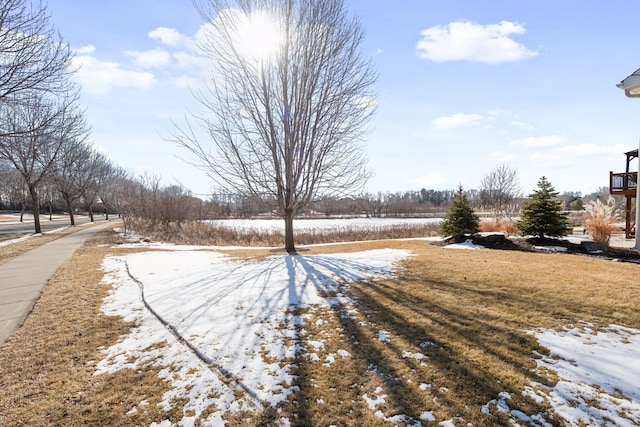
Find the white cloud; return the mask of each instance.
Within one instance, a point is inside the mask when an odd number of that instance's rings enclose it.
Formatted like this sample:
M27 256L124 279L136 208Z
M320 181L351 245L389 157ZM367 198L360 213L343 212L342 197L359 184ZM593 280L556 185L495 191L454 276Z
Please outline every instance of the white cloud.
M160 49L151 50L142 52L134 51L125 51L125 55L126 54L134 58L137 65L143 68L158 68L165 67L171 64L171 55L167 51Z
M76 50L76 54L79 55L88 55L93 53L96 49L94 45L86 45L88 46L84 46Z
M569 156L551 153L545 153L537 152L532 154L530 158L534 164L538 167L559 167L570 166L576 164L576 161Z
M580 156L580 157L596 155L621 155L630 150L629 146L623 144L619 144L611 146L606 146L589 143L582 144L570 145L557 148L556 152L566 155Z
M477 126L482 124L483 116L479 114L468 114L458 113L450 116L437 118L433 122L434 128L441 130L448 130L462 127L473 126Z
M432 173L419 177L414 180L412 184L414 184L421 188L438 188L444 184L445 184L445 178L443 174L439 172L432 172Z
M193 39L180 33L176 29L164 27L160 27L148 33L148 36L153 39L158 41L163 44L173 47L186 47L192 50L193 44Z
M175 77L170 78L170 83L175 87L182 89L197 89L203 86L203 79L185 75L181 76Z
M445 27L440 25L421 31L421 37L416 46L417 53L420 58L436 62L455 61L468 61L492 64L518 61L538 55L537 51L531 50L509 37L513 34L521 34L525 32L524 26L507 21L502 21L498 24L482 25L466 21L457 21L449 24Z
M184 51L181 51L173 53L173 57L180 68L197 68L205 70L211 66L210 61L205 57L200 55L189 53Z
M209 24L203 24L194 37L186 36L171 28L161 27L148 33L149 37L168 47L168 50L162 49L157 49L153 51L144 52L136 57L137 61L140 66L149 68L163 66L170 66L174 69L169 70L168 82L175 87L182 89L195 89L203 86L204 77L211 73L211 63L197 48L197 40L206 36ZM134 56L138 52L131 52Z
M536 128L534 126L528 123L518 120L512 120L510 124L515 127L516 127L520 128L524 130L532 131Z
M555 135L550 136L534 137L530 137L513 141L512 140L511 145L516 146L527 148L531 148L550 147L560 145L566 142L566 139L563 137Z
M502 163L506 163L521 159L519 155L514 153L508 153L500 151L495 151L490 154L489 157L490 158L497 162Z
M75 75L76 78L82 86L84 92L94 95L103 95L109 92L113 87L122 88L129 88L148 89L158 84L153 73L128 70L121 68L120 64L113 62L104 62L92 56L86 55L78 55L73 60L73 66L79 68Z
M578 156L582 156L596 154L604 154L611 153L611 147L599 146L595 144L579 144L575 145L571 145L560 147L556 150L558 153L567 154Z

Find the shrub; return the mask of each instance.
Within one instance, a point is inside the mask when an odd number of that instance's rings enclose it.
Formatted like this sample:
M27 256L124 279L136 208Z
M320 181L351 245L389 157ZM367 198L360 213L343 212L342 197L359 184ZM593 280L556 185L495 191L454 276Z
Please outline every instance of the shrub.
M483 232L501 232L502 230L502 223L498 221L481 221L480 224L480 231Z
M481 221L480 226L480 232L503 232L506 236L510 236L518 234L518 230L515 224L511 221L498 221L500 222L492 221Z
M561 204L556 199L559 194L549 182L546 177L542 176L537 185L538 189L528 196L533 199L524 204L522 209L521 220L517 223L517 227L523 235L532 235L542 239L546 236L551 237L560 237L566 235L567 215L562 212Z
M519 231L516 224L514 222L508 221L510 222L504 222L503 225L503 231L504 231L506 235L511 236L516 235L520 232Z
M615 201L611 195L604 204L598 199L591 201L586 205L585 209L589 216L589 218L586 222L587 231L594 242L608 243L612 234L617 230L615 223L619 217L619 213L615 206Z
M440 227L441 234L447 236L451 236L456 240L461 240L467 235L473 235L479 233L479 229L480 220L477 214L473 211L467 198L463 191L462 185L460 186L444 219Z

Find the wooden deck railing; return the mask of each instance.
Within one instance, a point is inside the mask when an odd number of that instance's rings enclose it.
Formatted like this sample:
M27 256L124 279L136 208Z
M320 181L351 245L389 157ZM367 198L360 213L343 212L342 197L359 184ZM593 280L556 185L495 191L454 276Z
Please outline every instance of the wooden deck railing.
M616 173L610 172L610 190L611 194L635 194L638 183L638 172Z

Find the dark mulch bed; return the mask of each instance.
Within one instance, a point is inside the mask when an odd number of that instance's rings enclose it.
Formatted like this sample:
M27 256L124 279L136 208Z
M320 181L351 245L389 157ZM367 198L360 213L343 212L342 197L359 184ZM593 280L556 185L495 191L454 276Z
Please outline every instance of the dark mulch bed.
M578 244L562 239L546 239L514 237L506 237L500 234L485 236L476 236L472 237L473 243L490 249L503 250L514 250L528 252L542 252L547 253L551 251L544 249L537 249L536 246L550 246L563 247L567 250L560 253L566 253L608 259L613 261L630 262L640 264L640 252L636 250L623 248L611 247L600 247L592 242L585 242L582 244ZM445 242L439 243L443 245L454 243L452 239Z

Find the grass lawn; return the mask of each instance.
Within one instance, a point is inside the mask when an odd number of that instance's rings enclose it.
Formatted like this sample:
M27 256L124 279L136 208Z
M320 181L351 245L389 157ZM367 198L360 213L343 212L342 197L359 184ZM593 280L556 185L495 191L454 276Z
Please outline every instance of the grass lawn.
M504 392L510 395L509 407L527 414L549 414L549 404L522 394L533 383L552 387L557 378L537 369L536 358L549 353L530 332L540 328L558 329L588 324L595 330L614 324L640 330L640 266L575 255L489 250L448 250L419 241L382 241L317 247L299 251L301 256L392 248L412 251L413 256L405 259L395 277L352 284L341 289L353 302L351 307L338 306L299 309L304 322L303 346L323 342L314 349L318 362L299 354L294 362L295 390L277 409L226 412L225 419L230 426L275 425L285 417L292 425L335 426L406 425L390 414L404 414L426 426L448 419L451 425L495 426L509 424L510 414L492 408L488 415L481 409ZM101 314L101 306L111 287L103 281L102 260L107 256L151 250L119 247L117 235L103 231L89 241L51 280L31 315L0 351L0 426L65 425L148 425L168 419L175 424L189 414L203 421L216 407L199 414L185 412L186 398L175 397L168 408L158 406L173 387L165 378L168 369L150 358L142 366L94 376L105 349L113 345L134 326L118 317ZM235 256L256 257L274 255L267 250L235 252ZM162 350L162 343L145 350L150 354ZM562 421L547 419L551 425L562 425ZM238 388L238 400L245 392Z

